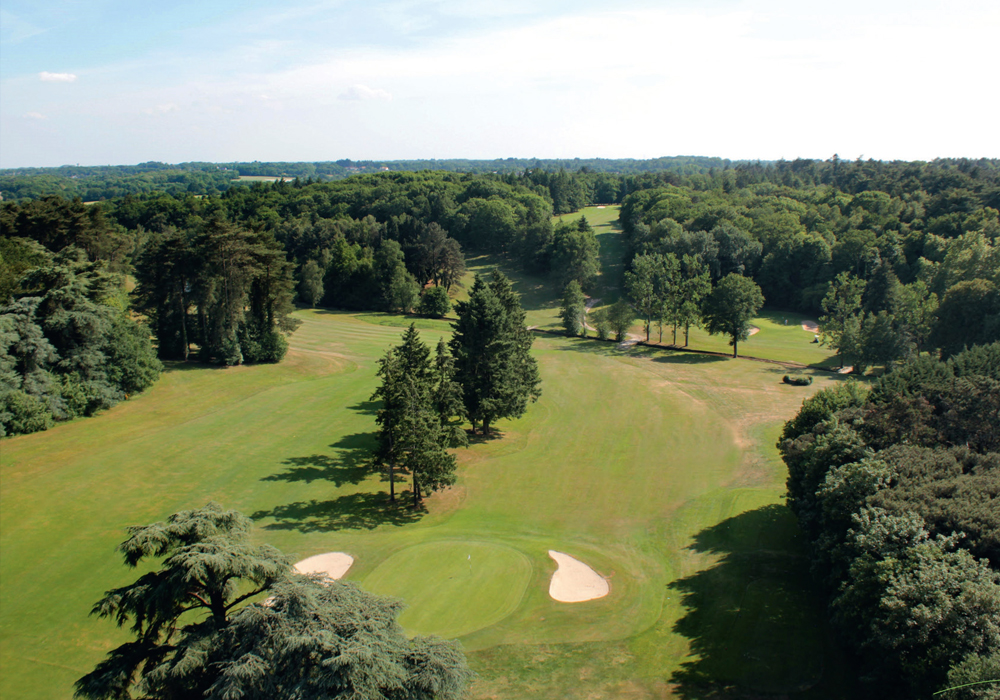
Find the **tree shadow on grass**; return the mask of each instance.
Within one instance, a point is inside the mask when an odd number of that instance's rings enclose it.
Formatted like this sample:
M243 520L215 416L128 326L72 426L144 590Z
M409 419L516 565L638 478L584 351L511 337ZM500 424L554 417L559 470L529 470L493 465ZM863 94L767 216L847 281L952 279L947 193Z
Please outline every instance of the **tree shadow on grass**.
M229 366L213 363L203 362L193 359L188 361L178 360L163 360L164 371L168 373L184 371L209 370L228 370Z
M647 344L643 343L636 344L626 348L621 348L619 343L611 339L602 340L593 336L568 338L571 342L558 346L558 350L596 354L620 356L624 354L635 356L644 356L656 362L676 364L704 364L727 361L731 357L714 354L675 350L664 346L659 346L654 343Z
M689 549L719 558L713 566L671 583L669 588L681 595L686 614L674 625L674 631L690 640L689 658L671 676L678 697L690 700L716 698L751 698L779 694L790 698L815 689L820 697L856 697L856 681L850 667L832 642L825 619L823 599L810 578L801 535L793 514L783 505L769 505L732 517L697 534Z
M313 500L296 502L278 506L270 510L257 511L251 516L253 520L272 519L277 521L263 526L266 530L295 530L303 533L326 532L348 529L373 529L381 525L400 526L418 521L427 512L424 506L413 508L411 502L412 494L408 491L398 492L396 503L390 503L386 493L352 493L325 501Z
M362 414L376 416L382 402L380 401L362 401L352 406L349 406L348 409Z
M488 435L484 435L480 432L473 433L469 428L465 432L467 437L469 446L485 444L496 440L500 440L504 438L504 432L492 426Z
M323 480L328 481L338 488L347 484L359 484L373 472L370 463L370 456L375 446L375 433L357 433L345 436L329 446L337 451L332 455L318 454L288 458L282 462L289 468L282 472L263 477L263 481L310 482Z
M679 351L668 351L668 354L659 354L651 359L656 362L674 364L684 364L689 365L708 364L727 361L732 358L700 353Z
M526 311L535 311L545 309L557 308L560 304L559 294L554 283L549 278L520 271L509 261L496 254L479 254L467 260L467 266L478 269L485 281L489 282L494 269L499 269L510 280L513 290L519 297L522 308Z

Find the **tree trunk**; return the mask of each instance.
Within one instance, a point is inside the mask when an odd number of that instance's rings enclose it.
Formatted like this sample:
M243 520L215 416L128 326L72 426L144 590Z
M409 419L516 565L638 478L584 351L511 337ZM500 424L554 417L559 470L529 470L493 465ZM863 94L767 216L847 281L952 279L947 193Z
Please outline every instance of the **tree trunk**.
M685 325L685 347L688 347L689 341L689 325Z
M412 475L413 504L414 509L418 507L421 499L419 486L417 479L417 474L416 470L413 470Z
M394 463L390 461L389 466L390 496L390 503L395 503L394 488Z
M738 340L737 340L734 335L733 344L734 350L733 357L736 358L737 356Z
M489 435L489 418L484 417L482 422L483 424L482 433L485 437Z
M189 353L189 345L186 326L186 321L187 311L182 286L179 298L181 331L182 335L182 341L184 346L183 351L183 358L186 363L188 361Z
M677 342L677 324L675 323L672 328L673 332L673 339L672 343L675 347L676 346Z

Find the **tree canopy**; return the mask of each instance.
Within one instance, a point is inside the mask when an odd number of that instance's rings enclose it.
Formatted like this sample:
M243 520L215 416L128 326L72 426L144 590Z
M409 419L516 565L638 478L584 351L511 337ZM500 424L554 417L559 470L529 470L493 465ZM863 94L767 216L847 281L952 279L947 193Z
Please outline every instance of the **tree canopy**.
M995 434L1000 415L1000 342L959 353L946 362L926 356L910 360L875 382L869 392L854 382L825 389L806 401L798 415L786 424L779 447L788 468L788 502L809 541L812 568L830 597L833 624L850 644L873 696L925 698L958 678L990 679L979 674L1000 651L1000 509L1000 441Z
M94 670L76 682L76 696L90 700L224 698L292 699L307 697L351 698L359 700L460 698L471 675L457 645L433 638L407 639L395 619L403 607L400 602L366 593L353 584L294 574L287 559L271 546L250 543L250 521L244 516L211 503L206 508L174 514L164 522L129 528L129 537L118 548L128 566L134 568L148 560L160 560L159 568L141 575L134 583L108 591L91 613L128 627L135 640L116 647ZM249 602L267 592L268 599Z
M733 356L737 356L738 342L747 339L750 333L750 321L763 306L764 298L759 287L750 279L734 273L729 273L706 298L703 314L706 329L711 334L722 334L730 337L730 345L734 347Z

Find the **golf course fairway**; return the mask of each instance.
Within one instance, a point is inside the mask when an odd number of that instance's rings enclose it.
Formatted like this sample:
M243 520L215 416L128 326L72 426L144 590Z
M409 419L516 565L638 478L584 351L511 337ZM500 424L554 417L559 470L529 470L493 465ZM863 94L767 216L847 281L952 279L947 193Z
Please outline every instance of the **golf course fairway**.
M274 545L295 561L324 552L349 552L355 561L344 579L405 601L400 623L411 634L436 634L460 640L478 676L470 692L474 698L695 698L722 687L805 698L834 698L849 695L849 672L831 644L795 521L783 504L785 470L773 446L783 424L813 392L840 380L836 375L805 369L816 379L810 388L782 384L783 366L746 361L537 333L533 351L542 376L542 396L521 419L497 423L497 434L458 450L458 483L413 510L405 474L397 484L398 505L388 504L388 484L366 467L375 432L376 361L401 335L410 318L302 309L287 358L278 365L228 368L173 364L152 389L98 416L59 425L46 432L2 440L0 448L0 697L71 698L72 684L130 635L88 613L104 591L137 578L115 551L129 525L146 524L213 500L254 518L256 540ZM609 580L608 596L568 605L548 597L549 582L556 566L547 551L569 552ZM420 319L417 327L429 345L450 334L449 322ZM547 318L554 306L526 295L529 317ZM779 345L798 341L792 330L754 336L764 349L770 334ZM515 289L531 287L533 281L515 278Z

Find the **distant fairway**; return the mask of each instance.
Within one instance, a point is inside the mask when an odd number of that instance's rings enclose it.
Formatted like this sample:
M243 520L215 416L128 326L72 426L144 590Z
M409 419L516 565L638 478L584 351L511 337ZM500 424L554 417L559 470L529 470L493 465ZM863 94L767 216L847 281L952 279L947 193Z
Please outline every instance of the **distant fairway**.
M648 348L619 351L612 344L540 334L534 348L543 381L543 396L521 420L499 422L500 437L460 450L458 485L428 499L426 513L386 504L387 485L363 467L373 441L376 359L398 339L410 318L301 309L289 356L278 366L219 368L174 365L152 390L99 416L0 443L0 697L69 698L72 682L128 636L86 614L104 590L134 579L114 551L127 525L144 524L213 499L255 517L257 540L277 546L296 560L324 552L347 551L356 561L345 578L408 602L400 622L411 632L460 638L478 675L474 698L620 698L698 697L707 682L805 698L844 698L848 669L832 650L794 520L782 504L785 472L773 446L783 420L793 415L803 398L839 379L823 372L805 389L781 384L782 367ZM580 604L556 603L546 593L555 564L547 555L549 548L570 553L611 579L610 596ZM535 278L514 277L532 320L551 315L554 294ZM430 344L449 332L447 322L423 320L417 324ZM784 327L758 334L783 339Z

